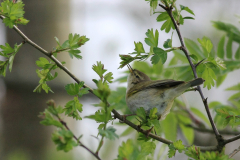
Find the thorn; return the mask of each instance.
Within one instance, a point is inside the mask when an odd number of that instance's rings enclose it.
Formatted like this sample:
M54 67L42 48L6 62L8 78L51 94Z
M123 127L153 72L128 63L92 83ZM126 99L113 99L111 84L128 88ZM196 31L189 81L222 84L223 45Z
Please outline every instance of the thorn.
M146 135L148 139L149 134L149 132L150 134L153 128L153 126L148 130L147 131L147 135Z

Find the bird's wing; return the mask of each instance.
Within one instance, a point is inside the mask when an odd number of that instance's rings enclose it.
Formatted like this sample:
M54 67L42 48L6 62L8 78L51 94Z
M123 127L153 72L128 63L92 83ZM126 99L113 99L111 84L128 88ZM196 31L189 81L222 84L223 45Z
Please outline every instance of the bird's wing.
M149 85L149 81L143 81L134 85L128 92L129 94L133 94L139 91L146 89L160 87L158 88L163 88L176 86L180 84L184 83L184 81L177 81L170 79L166 79L164 80L158 80L152 81Z
M176 86L180 84L182 84L185 82L183 81L177 81L170 79L167 79L163 80L158 80L152 81L152 83L144 88L153 88L157 87L161 88L172 87Z

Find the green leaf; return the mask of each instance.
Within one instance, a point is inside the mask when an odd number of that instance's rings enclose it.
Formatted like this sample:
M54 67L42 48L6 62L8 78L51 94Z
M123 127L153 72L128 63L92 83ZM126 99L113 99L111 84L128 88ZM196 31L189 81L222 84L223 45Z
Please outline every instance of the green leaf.
M163 64L166 62L167 58L167 52L160 48L156 47L153 48L154 56L152 56L151 60L152 64L157 64L161 58L162 64Z
M165 21L166 20L170 18L167 12L159 12L162 14L159 14L159 15L156 20L157 20L157 22Z
M83 104L79 103L79 101L77 97L74 97L74 100L69 101L65 106L66 107L62 110L65 112L65 115L69 115L68 116L76 119L77 120L82 120L82 119L79 114L78 112L82 112L82 105Z
M157 119L159 117L155 114L157 114L157 108L155 107L151 109L149 114L149 118L152 119Z
M0 48L3 50L1 52L4 54L1 54L2 56L7 57L9 57L6 55L14 52L14 49L7 43L5 43L5 46L1 45L0 44Z
M63 127L62 123L54 119L52 115L50 113L48 109L45 109L45 111L41 113L40 113L39 117L44 118L40 123L41 124L48 126L53 125L57 127Z
M81 97L85 94L88 94L89 92L89 88L84 88L80 90L78 94L79 97Z
M138 53L138 55L141 53L145 53L145 51L143 47L143 44L141 42L137 42L137 44L134 40L135 48L134 50Z
M240 44L235 54L235 59L239 60L240 58Z
M155 31L155 35L152 28L150 31L148 28L148 31L146 33L147 38L145 38L145 43L151 47L157 47L158 45L158 41L159 33L157 29Z
M184 125L191 124L192 121L191 120L189 117L185 116L179 114L178 116L179 120L181 123L179 123L179 124L181 131L183 134L188 143L188 144L192 144L194 139L194 130L191 128Z
M192 55L188 55L195 61L198 62L198 57L196 55L190 54Z
M98 74L100 78L102 78L104 73L108 70L104 69L104 66L101 62L101 61L98 62L97 60L97 65L94 64L92 67L93 70Z
M62 150L66 152L67 152L73 149L73 147L79 146L78 145L78 144L74 139L73 141L73 136L72 132L68 130L62 130L64 129L60 130L52 134L52 138L53 142L57 145L57 150Z
M231 34L228 40L226 48L227 56L228 59L232 59L232 47L233 39L233 35Z
M166 48L171 48L172 46L172 39L168 39L164 42L163 47Z
M202 78L206 81L204 83L204 87L207 87L209 91L210 88L211 90L211 86L214 86L215 82L214 84L214 80L218 80L216 78L216 76L214 72L211 68L207 67L206 69L205 67L204 73L203 71Z
M223 59L225 54L224 51L224 50L225 36L223 36L220 40L218 44L217 55L219 57Z
M201 44L202 48L206 50L207 52L207 54L209 54L211 51L213 47L213 45L209 38L205 37L204 37L201 39L198 38L198 42ZM208 57L208 55L205 55L206 56Z
M145 153L146 155L154 153L156 146L157 145L153 142L145 142L141 144L141 153Z
M146 120L146 112L144 108L142 107L139 108L138 107L136 112L137 116L144 120Z
M174 156L175 156L176 152L175 148L171 148L169 147L168 153L168 157L171 158ZM171 143L171 145L172 145L172 144Z
M99 128L99 133L100 135L105 137L111 140L116 140L114 139L119 138L117 134L115 133L116 129L111 126L105 129L106 130L100 129Z
M43 68L45 65L50 64L48 60L46 58L42 57L41 56L37 62L36 60L36 65L39 67Z
M82 56L78 54L82 53L79 51L81 50L76 49L74 50L72 49L68 51L69 54L71 58L76 57L74 58L81 59L82 59Z
M118 69L121 68L122 68L126 65L133 61L135 58L130 56L131 55L119 55L122 61L121 60L120 65Z
M223 82L226 78L227 76L227 74L221 74L223 75L219 75L217 76L216 87L219 87Z
M132 129L134 128L128 127L125 131L124 130L120 136L121 137L127 136L128 135L134 131L136 130Z
M190 39L184 38L184 41L188 50L190 53L195 55L200 59L206 58L205 57L202 52L200 48L199 47L196 42L195 42Z
M196 18L190 17L183 17L183 19L193 19L194 20Z
M75 83L76 84L70 83L72 84L67 84L65 87L65 89L69 95L75 96L76 95L79 93L81 88L83 87L84 83L85 82L80 82L79 84Z
M185 146L183 145L181 140L177 140L179 141L173 142L173 145L175 148L176 149L179 151L180 154L185 148Z
M133 141L130 139L128 139L127 142L122 142L122 144L123 145L119 146L118 151L118 160L128 159L130 160L134 160L134 157L135 159L137 155L134 155L134 152L135 150Z
M208 118L199 110L197 108L191 107L190 110L196 115L200 118L206 123L210 126L210 123Z
M113 76L112 78L113 73L111 72L107 73L105 76L104 74L104 79L110 83L112 83Z
M180 5L181 10L184 10L188 12L193 15L195 15L193 11L187 7L182 5Z
M240 83L237 84L226 89L228 91L240 91Z
M5 77L6 76L6 72L8 63L8 61L0 61L0 75L3 75Z
M166 116L165 120L161 121L161 123L162 129L166 139L170 140L175 141L177 137L177 121L176 116L172 113L171 112Z

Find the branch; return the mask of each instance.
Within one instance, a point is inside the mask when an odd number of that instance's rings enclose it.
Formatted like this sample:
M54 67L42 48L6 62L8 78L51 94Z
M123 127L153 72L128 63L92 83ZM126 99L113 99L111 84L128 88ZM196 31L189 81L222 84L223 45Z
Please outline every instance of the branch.
M173 16L172 11L172 7L168 8L164 7L165 6L159 5L165 10L166 10L170 17L174 25L176 30L181 44L182 50L187 58L191 67L195 78L198 78L195 65L193 63L191 60L191 59L184 43L181 33L177 24ZM197 86L199 93L203 101L205 108L206 111L211 124L213 130L216 136L218 142L223 141L223 139L221 135L219 133L214 122L213 123L213 119L210 113L209 106L208 108L207 98L205 99L202 91L200 86Z
M83 147L84 148L89 152L95 157L99 160L101 160L101 158L97 155L99 154L96 154L93 152L81 142L80 141L77 137L73 134L74 139L78 142L79 146ZM64 122L58 115L58 120L64 125L67 130L71 131L67 125L66 122Z
M194 126L190 124L185 124L186 127L192 128L197 131L207 133L213 133L214 134L213 130L205 128L199 128ZM222 130L218 131L222 134L227 135L236 135L240 134L239 132L230 131L226 130Z
M232 138L230 138L226 140L224 140L224 144L226 144L237 140L240 139L240 134Z
M35 43L24 34L18 27L14 25L13 28L24 40L25 42L30 44L32 46L38 50L46 56L50 58L51 60L55 62L57 66L69 75L75 82L79 83L82 82L65 67L53 56L51 52L48 52ZM128 120L121 115L114 109L113 108L112 113L113 113L115 118L117 118L121 121L125 123L137 131L142 133L147 136L152 138L163 143L168 144L168 145L173 143L173 142L156 135L151 133L148 131L138 127L138 126ZM211 146L207 147L203 146L196 146L198 147L203 151L210 151L217 150L217 146ZM87 150L92 154L93 154L96 158L100 159L97 154L97 156L91 151L79 141L76 136L73 137L77 140L78 140L79 143L80 144L82 144L81 146ZM93 93L93 89L88 86L84 84L83 87L85 88L89 88L89 92L90 92L100 99L100 98ZM68 129L69 129L66 124L65 122L61 121L62 124ZM6 18L4 16L0 15L0 18L2 19ZM108 106L110 106L109 102L108 104L107 102Z
M236 148L230 155L229 153L229 158L231 158L237 153L240 151L240 145L237 150Z

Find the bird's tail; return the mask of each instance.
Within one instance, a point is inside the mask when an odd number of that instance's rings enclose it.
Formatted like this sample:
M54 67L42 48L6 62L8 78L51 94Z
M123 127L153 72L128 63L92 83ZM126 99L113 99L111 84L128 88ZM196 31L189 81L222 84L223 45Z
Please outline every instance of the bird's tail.
M202 84L203 84L203 83L205 80L201 78L199 78L186 82L191 85L189 86L191 87L197 86Z
M203 83L205 80L201 78L196 78L196 79L186 82L181 85L180 85L177 87L176 88L175 92L179 93L178 97L180 94L181 94L190 87L198 86L199 85L203 84Z

